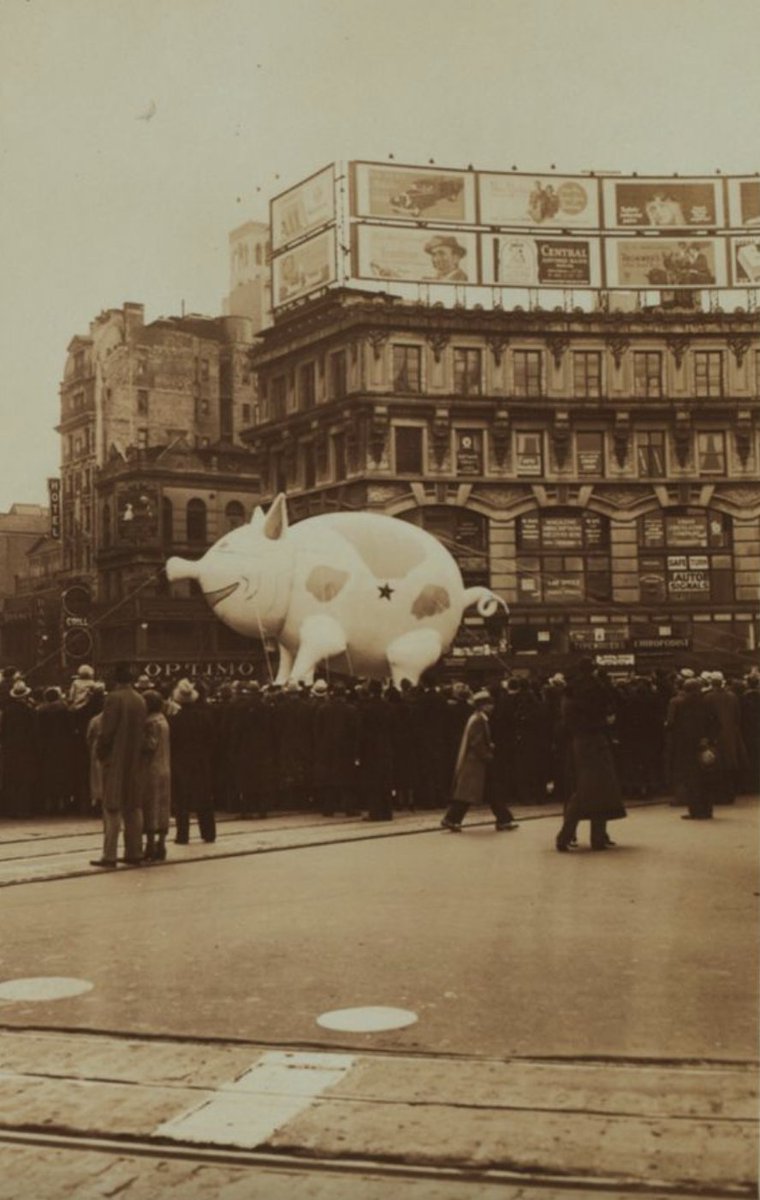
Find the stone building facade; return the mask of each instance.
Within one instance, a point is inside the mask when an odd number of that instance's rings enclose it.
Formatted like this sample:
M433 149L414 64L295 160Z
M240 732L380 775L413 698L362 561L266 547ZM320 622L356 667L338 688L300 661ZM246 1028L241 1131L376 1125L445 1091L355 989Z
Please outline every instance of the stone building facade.
M330 508L367 508L415 521L438 535L455 552L466 579L488 583L510 604L511 661L563 662L583 650L610 666L636 669L694 661L741 665L757 652L760 587L760 504L758 418L760 407L760 319L756 313L657 308L636 313L448 308L416 304L389 296L340 289L280 317L261 336L252 357L259 384L258 421L242 435L252 448L265 499L285 490L294 518ZM465 625L464 637L493 651L493 636Z

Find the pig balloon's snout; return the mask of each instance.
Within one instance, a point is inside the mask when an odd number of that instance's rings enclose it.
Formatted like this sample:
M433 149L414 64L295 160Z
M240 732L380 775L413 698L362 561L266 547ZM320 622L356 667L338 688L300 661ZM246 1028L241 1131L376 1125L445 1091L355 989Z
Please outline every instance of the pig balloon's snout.
M199 563L194 561L183 559L179 557L172 557L167 561L165 569L167 578L169 582L173 582L183 580L199 580L200 574Z

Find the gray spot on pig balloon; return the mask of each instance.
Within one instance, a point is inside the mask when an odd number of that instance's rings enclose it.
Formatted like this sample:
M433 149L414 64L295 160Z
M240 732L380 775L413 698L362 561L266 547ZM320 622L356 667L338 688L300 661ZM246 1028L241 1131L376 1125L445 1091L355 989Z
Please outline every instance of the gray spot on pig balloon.
M310 573L305 584L306 589L318 600L325 603L330 601L338 595L345 585L349 578L349 573L323 565L314 568Z
M447 590L439 586L429 584L422 589L413 602L411 609L412 614L419 620L446 611L450 606L450 598Z

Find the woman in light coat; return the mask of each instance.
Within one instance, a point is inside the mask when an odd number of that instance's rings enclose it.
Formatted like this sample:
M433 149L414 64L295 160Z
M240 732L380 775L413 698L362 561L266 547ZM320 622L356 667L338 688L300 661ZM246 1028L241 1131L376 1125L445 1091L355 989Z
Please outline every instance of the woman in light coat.
M158 691L148 690L143 695L147 710L144 738L144 751L141 766L141 784L144 832L146 836L144 858L149 861L163 861L166 857L165 841L169 829L171 797L170 731L168 722L163 712L164 702Z

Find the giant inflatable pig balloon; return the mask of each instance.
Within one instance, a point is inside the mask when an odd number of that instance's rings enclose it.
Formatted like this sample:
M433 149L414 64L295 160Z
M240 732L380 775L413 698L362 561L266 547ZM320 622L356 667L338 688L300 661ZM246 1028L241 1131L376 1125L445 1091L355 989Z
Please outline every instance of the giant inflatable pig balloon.
M197 562L172 557L165 566L168 580L195 579L218 617L241 635L276 638L280 652L277 682L311 681L318 663L337 659L350 674L417 681L424 670L436 662L452 643L465 608L475 604L480 615L492 615L503 602L485 587L464 587L456 561L432 535L406 521L374 513L342 512L318 515L288 527L285 496L279 494L266 514L258 507L250 523L226 534Z

